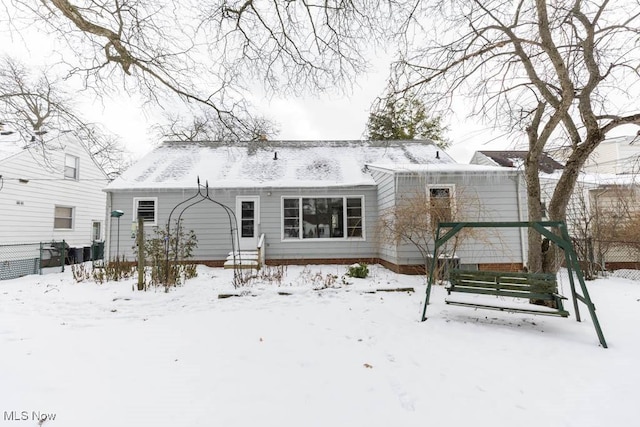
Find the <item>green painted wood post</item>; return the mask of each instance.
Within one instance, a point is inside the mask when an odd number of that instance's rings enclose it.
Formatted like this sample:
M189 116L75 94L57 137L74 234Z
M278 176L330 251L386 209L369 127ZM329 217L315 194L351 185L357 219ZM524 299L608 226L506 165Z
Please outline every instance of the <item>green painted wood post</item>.
M138 272L138 277L137 288L139 292L145 290L145 268L144 239L144 222L142 217L139 217L138 220L137 240L138 250L138 264L137 268Z
M64 239L62 241L61 261L61 267L62 267L61 271L63 272L65 271L65 267L66 249L66 243Z

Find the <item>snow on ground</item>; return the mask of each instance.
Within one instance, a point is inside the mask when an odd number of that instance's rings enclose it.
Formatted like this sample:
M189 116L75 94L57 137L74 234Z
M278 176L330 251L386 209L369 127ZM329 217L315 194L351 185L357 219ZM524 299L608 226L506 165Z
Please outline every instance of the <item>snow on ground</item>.
M419 322L425 290L423 277L398 275L373 265L369 279L348 279L353 284L336 283L337 288L318 289L320 282L312 283L315 275L344 274L344 266L288 267L282 284L252 283L244 296L220 299L217 294L231 291L231 271L201 267L197 278L172 291L133 292L133 280L99 285L91 282L75 283L68 272L0 282L0 425L36 425L35 413L56 415L42 425L71 427L126 426L452 426L636 426L640 415L640 282L612 277L587 283L610 348L600 347L586 308L581 310L583 321L555 318L446 306L444 288L434 287L426 323ZM371 292L377 288L415 287L416 292ZM569 294L566 276L561 282L565 294Z

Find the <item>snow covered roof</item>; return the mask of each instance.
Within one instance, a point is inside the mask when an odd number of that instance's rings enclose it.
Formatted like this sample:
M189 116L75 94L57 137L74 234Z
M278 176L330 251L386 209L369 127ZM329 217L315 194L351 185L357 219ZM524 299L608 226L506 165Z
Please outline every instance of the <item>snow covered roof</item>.
M25 143L22 139L19 133L6 130L2 130L0 133L0 162L12 156L21 152L25 149Z
M0 162L7 160L15 155L28 151L40 156L44 156L43 152L59 150L64 150L69 143L79 144L86 149L79 138L72 131L44 131L32 136L30 140L19 132L10 130L4 128L0 132Z
M369 164L368 167L378 169L389 171L400 174L403 173L417 173L460 174L513 174L520 173L516 170L497 166L492 166L469 164L395 164L391 165L377 164Z
M522 168L524 167L524 161L528 153L527 151L512 151L481 151L479 152L495 162L495 164L503 167ZM539 159L539 168L542 173L551 173L557 170L562 170L564 166L552 158L547 153L543 153Z
M358 185L376 185L364 165L371 163L382 164L455 164L454 160L430 141L266 141L244 142L166 142L138 161L108 186L106 190L178 188L195 188L198 176L201 183L208 182L210 188L282 187L316 187Z

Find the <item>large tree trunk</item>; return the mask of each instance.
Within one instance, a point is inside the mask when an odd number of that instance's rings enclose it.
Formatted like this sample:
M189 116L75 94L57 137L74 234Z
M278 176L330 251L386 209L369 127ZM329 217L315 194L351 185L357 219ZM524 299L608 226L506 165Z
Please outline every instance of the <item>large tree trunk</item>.
M538 173L538 160L527 158L525 165L525 176L527 191L528 217L530 221L541 221L542 216L540 183ZM542 271L542 257L541 244L542 240L540 234L530 226L528 229L528 254L527 267L529 272L538 272Z

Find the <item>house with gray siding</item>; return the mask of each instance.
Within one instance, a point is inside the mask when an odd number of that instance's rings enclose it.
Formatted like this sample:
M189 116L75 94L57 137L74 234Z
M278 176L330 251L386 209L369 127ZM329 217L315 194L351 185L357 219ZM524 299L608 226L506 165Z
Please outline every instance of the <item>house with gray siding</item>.
M521 184L519 172L497 167L460 165L430 141L290 141L220 142L164 142L106 187L108 210L124 211L119 229L113 218L109 224L107 252L112 259L117 251L128 259L135 260L131 225L143 218L146 235L152 235L157 227L165 227L174 208L200 191L217 203L206 200L189 207L181 216L182 227L195 232L199 243L194 255L195 260L212 265L223 265L234 245L244 251L255 250L260 241L266 264L297 264L379 262L398 271L424 266L424 259L417 250L404 243L393 244L378 240L376 229L380 215L414 192L435 190L454 200L457 194L472 192L482 207L468 217L477 220L524 220L527 208L518 199ZM523 264L524 256L520 232L515 230L511 235L495 239L494 253L480 256L473 250L487 247L486 240L464 248L470 264ZM221 205L234 213L238 232L233 243L227 211Z

